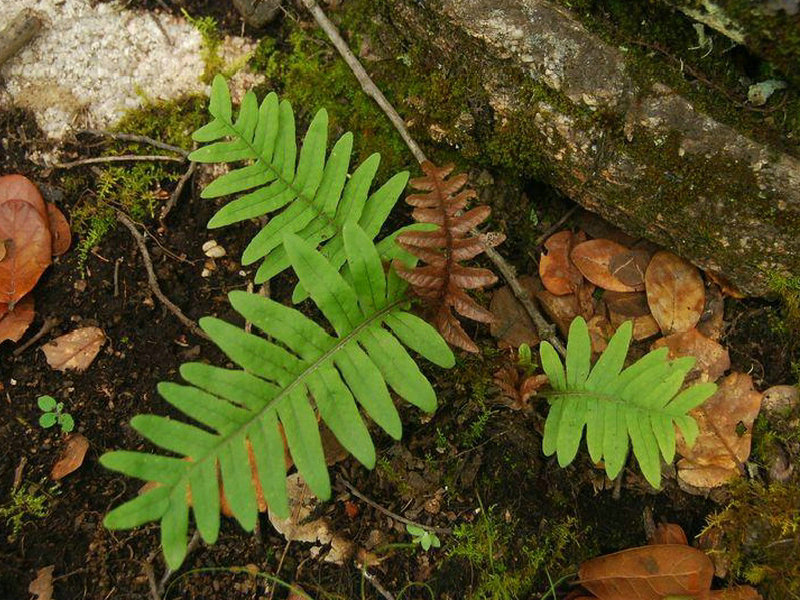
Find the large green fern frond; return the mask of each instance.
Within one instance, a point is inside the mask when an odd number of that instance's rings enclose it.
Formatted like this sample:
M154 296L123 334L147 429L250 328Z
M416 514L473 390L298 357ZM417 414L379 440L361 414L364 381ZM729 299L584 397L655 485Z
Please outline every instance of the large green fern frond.
M693 444L698 434L697 424L687 411L701 404L716 391L714 383L697 384L680 391L686 375L695 363L693 356L667 361L667 347L653 351L623 370L632 334L632 324L629 320L619 328L594 366L590 367L591 345L586 321L579 317L571 323L565 360L566 369L552 346L543 341L540 348L542 366L554 391L546 394L551 405L544 427L543 450L546 456L556 453L560 467L566 466L574 460L585 426L587 447L593 462L604 461L607 474L610 478L616 477L624 465L630 441L641 470L648 482L656 488L660 487L661 465L659 453L668 464L675 458L675 426L679 427L688 444Z
M395 439L401 436L401 423L387 387L425 411L435 410L435 392L403 345L442 367L454 365L454 354L433 327L406 310L405 283L392 271L385 273L379 254L368 235L354 223L344 225L342 240L347 263L346 277L308 242L290 232L281 242L299 279L330 324L333 334L296 310L258 295L235 291L230 294L231 304L242 316L270 337L270 341L217 318L203 318L199 324L239 369L226 369L199 363L184 364L179 372L190 385L160 383L159 392L168 402L199 425L152 415L138 415L131 425L154 444L178 457L123 451L109 452L100 458L105 467L160 485L108 513L104 523L111 529L129 528L160 518L162 544L168 564L176 569L185 556L190 501L200 535L211 544L217 538L220 521L218 470L233 515L247 531L256 526L257 498L251 479L247 442L252 446L260 482L270 509L282 517L288 514L285 484L284 447L279 425L281 423L293 462L313 492L322 498L330 497L330 484L321 442L317 414L324 421L342 445L367 467L375 466L375 449L361 415L361 409Z
M256 283L264 282L289 267L290 261L282 240L286 233L294 233L314 246L324 244L322 252L336 268L346 263L342 232L346 223L357 224L374 240L406 185L409 173L403 172L394 176L370 196L369 194L380 160L380 154L372 154L348 176L353 140L352 133L346 133L336 142L326 160L328 141L328 117L324 108L317 113L306 132L298 158L294 114L290 103L270 92L259 105L254 92L247 92L234 119L229 88L221 75L213 80L209 110L213 120L192 134L195 141L208 144L191 153L190 160L205 163L232 163L244 161L248 164L219 177L203 190L202 197L212 198L236 194L243 194L223 206L211 219L208 226L214 228L273 213L269 221L251 241L244 251L241 263L248 265L263 259L255 278ZM306 295L301 289L296 300Z

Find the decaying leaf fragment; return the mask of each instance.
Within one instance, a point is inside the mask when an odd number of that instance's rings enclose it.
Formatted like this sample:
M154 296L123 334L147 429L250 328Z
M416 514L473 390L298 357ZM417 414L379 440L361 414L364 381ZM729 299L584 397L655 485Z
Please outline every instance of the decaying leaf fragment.
M696 326L703 312L705 301L705 289L698 269L687 261L669 252L661 251L655 254L649 264L645 276L647 299L652 313L665 335L687 331Z
M677 442L677 450L683 457L677 464L679 480L695 488L707 489L720 486L742 474L743 464L748 458L751 450L752 426L760 410L762 395L753 388L752 378L744 373L734 372L721 381L716 393L701 406L689 412L699 426L699 434L693 447L689 449L679 435Z
M544 245L546 252L542 253L539 264L539 274L545 288L554 295L559 296L577 292L583 278L582 274L570 259L570 253L576 241L576 237L569 229L554 234L545 241Z
M58 480L75 471L82 465L87 451L89 447L89 442L87 438L79 433L75 433L68 436L65 441L58 459L51 472L51 479Z
M32 322L35 316L33 295L29 294L22 298L14 307L11 311L5 312L0 319L0 342L8 340L16 342L22 337Z
M576 245L571 252L570 256L574 264L587 279L597 286L606 290L621 292L632 292L644 290L643 285L629 286L611 272L610 264L614 261L622 261L617 266L625 262L622 257L631 253L628 248L610 240L604 239L594 239Z
M36 596L36 600L51 600L53 596L53 577L54 565L49 566L38 569L36 578L29 584L28 592Z
M71 232L69 223L65 216L55 204L51 203L47 203L47 211L50 234L51 234L52 256L59 256L65 253L69 249L71 242Z
M69 369L80 371L86 370L99 352L106 338L102 329L94 326L80 328L59 337L42 346L42 350L45 354L48 364L56 370L65 371Z
M490 305L490 311L493 317L493 321L490 325L490 332L492 336L498 339L498 346L505 347L518 348L521 344L525 343L534 348L539 342L538 333L530 317L520 302L516 298L508 285L498 289L493 293ZM533 299L537 290L537 284L531 276L520 276L519 281L521 286Z

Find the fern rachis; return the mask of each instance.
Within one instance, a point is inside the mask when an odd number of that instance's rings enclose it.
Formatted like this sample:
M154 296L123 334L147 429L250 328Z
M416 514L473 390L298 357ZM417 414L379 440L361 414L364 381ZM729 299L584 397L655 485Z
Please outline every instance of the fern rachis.
M553 391L546 394L551 405L544 428L543 451L547 456L556 452L560 466L566 466L574 460L585 428L587 445L591 459L596 462L603 460L609 478L616 477L624 465L630 441L643 474L653 487L659 488L661 475L660 454L668 464L675 458L675 425L679 428L688 444L693 444L698 432L696 422L686 413L709 398L717 388L713 383L696 384L680 391L686 375L694 364L694 358L687 357L668 362L666 347L653 351L623 370L632 334L632 323L628 321L621 325L592 369L590 363L591 345L586 322L578 316L570 325L565 368L553 347L546 341L540 345L541 364L550 381Z
M347 259L347 279L306 241L288 233L282 242L300 280L335 331L334 336L298 311L252 293L231 292L231 304L245 318L275 341L269 341L216 318L203 318L199 324L241 370L225 369L197 363L183 364L181 374L190 385L162 383L158 391L173 406L203 426L196 426L153 415L139 415L132 422L133 427L157 446L188 459L133 452L109 452L101 458L103 466L149 481L157 482L161 485L109 512L104 523L111 528L127 528L161 518L162 542L168 562L174 569L185 556L189 508L186 492L191 492L193 513L203 539L213 543L219 530L219 486L216 472L218 466L232 513L245 529L254 528L258 506L251 478L247 441L252 445L260 483L272 511L286 515L284 448L278 424L282 425L293 461L313 492L324 499L330 496L330 486L318 429L317 412L343 446L368 467L374 466L375 450L356 403L386 432L398 439L402 426L386 386L424 410L434 410L436 402L433 390L400 342L442 367L453 366L454 354L431 326L405 310L404 285L394 272L385 273L375 245L356 224L345 225L342 236Z

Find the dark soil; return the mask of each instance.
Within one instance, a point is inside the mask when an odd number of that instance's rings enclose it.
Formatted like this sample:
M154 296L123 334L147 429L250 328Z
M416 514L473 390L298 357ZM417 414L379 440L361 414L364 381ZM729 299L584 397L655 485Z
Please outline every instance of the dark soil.
M101 468L97 457L112 448L145 449L144 442L129 426L130 418L139 413L168 414L167 405L155 393L157 382L176 379L180 363L199 359L224 362L213 345L193 335L151 294L140 254L127 229L119 228L89 256L84 276L72 251L56 261L36 287L37 318L20 344L37 332L46 318L58 318L58 327L17 357L8 342L0 347L0 506L8 500L15 476L48 497L48 516L27 520L16 540L0 521L0 598L23 598L38 569L55 564L55 598L103 600L150 597L149 573L157 583L164 571L156 525L116 532L105 530L101 521L110 508L135 495L138 483ZM710 501L678 491L673 479L656 495L629 470L619 500L610 489L596 489L598 474L586 456L564 470L540 454L544 407L529 417L495 404L490 374L506 360L483 329L477 335L486 352L484 358L462 357L454 374L428 373L437 380L441 409L424 425L417 411L404 410L404 442L399 444L375 434L383 466L370 473L349 459L331 468L379 505L429 525L451 528L480 520L486 510L512 529L504 555L511 569L523 547L541 537L549 525L576 518L568 557L559 563L554 579L574 569L582 559L646 542L642 511L649 510L656 519L680 523L690 538L700 532L713 505ZM336 567L313 558L309 544L286 542L263 516L258 533L246 534L231 519L224 519L218 544L191 553L169 593L170 598L271 598L266 580L243 573L191 570L254 565L255 569L297 584L316 598L379 598L352 563ZM189 188L160 232L155 222L145 224L160 243L147 242L162 289L193 320L210 314L237 322L225 298L228 291L244 288L254 269L242 276L237 260L256 225L226 228L210 234L204 226L217 207ZM776 312L776 306L756 300L730 305L725 319L733 324L727 341L736 369L753 372L758 388L789 381L791 356L783 339L774 334L763 315ZM443 549L428 553L392 550L374 571L383 586L397 593L411 582L424 581L429 588L409 588L404 598L464 598L481 576L462 558L447 558L451 538L443 538ZM331 519L335 530L366 548L374 531L380 532L383 544L408 542L404 527L349 494L341 484L319 512ZM61 172L45 172L26 158L43 143L31 116L22 111L0 112L0 162L3 172L21 172L47 189L59 190ZM63 440L58 431L39 427L36 398L45 393L62 402L92 446L82 466L55 486L48 478ZM88 371L58 373L47 365L39 344L88 323L103 328L108 339ZM168 3L175 11L184 6L193 14L213 14L227 30L239 31L239 20L225 3L198 0ZM202 278L202 242L213 237L228 251L210 278ZM272 283L272 297L286 300L291 290L287 276ZM485 430L467 441L463 432L487 413ZM82 193L64 197L61 206L68 215ZM531 598L547 590L546 579L540 580ZM518 268L536 269L524 253ZM141 2L147 8L161 9L162 1ZM274 598L286 598L286 591L278 587Z

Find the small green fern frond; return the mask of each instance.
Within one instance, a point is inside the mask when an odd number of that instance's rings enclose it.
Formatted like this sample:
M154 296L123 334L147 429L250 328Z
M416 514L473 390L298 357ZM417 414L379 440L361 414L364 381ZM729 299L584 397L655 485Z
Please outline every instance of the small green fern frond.
M592 369L590 364L591 346L587 325L582 317L572 321L569 332L565 368L553 347L548 342L542 342L540 350L542 366L550 381L553 391L546 394L551 405L544 428L543 449L546 456L556 453L560 467L564 467L574 460L585 426L588 451L593 462L604 461L607 474L612 479L618 475L625 463L630 439L634 454L645 477L654 488L660 487L661 475L660 454L668 464L673 461L675 452L675 426L679 427L688 445L693 444L698 434L697 424L687 411L701 404L717 390L714 383L697 384L680 391L686 375L694 364L693 356L667 361L667 347L655 350L623 370L632 334L632 324L629 320L619 328Z
M213 120L193 134L193 140L208 144L191 153L190 160L205 163L229 163L245 161L250 163L217 178L202 191L202 197L211 198L244 193L221 208L207 224L213 229L274 212L271 219L251 241L243 253L242 263L246 265L262 260L255 278L256 283L264 282L290 266L290 259L282 241L285 233L294 233L314 246L324 244L323 253L338 268L346 262L342 234L345 224L358 224L373 240L406 187L408 172L398 173L371 195L369 193L380 162L380 155L372 154L349 176L348 171L353 143L352 133L346 133L336 142L326 160L328 129L327 112L323 109L316 114L306 133L298 159L294 115L290 103L271 93L259 104L253 91L245 94L235 121L228 86L223 76L217 76L213 82L209 110ZM306 295L300 290L298 297Z
M375 466L375 450L358 406L394 439L401 436L401 422L387 388L424 410L431 411L437 406L433 389L403 345L438 365L449 368L455 363L451 350L433 327L406 310L405 286L394 272L385 273L378 251L368 235L353 222L343 227L343 243L347 264L345 277L308 242L291 233L283 237L283 246L299 279L332 327L334 335L296 310L259 295L236 291L229 294L232 307L270 339L265 339L219 319L207 317L199 321L203 330L241 370L221 368L199 363L183 364L179 372L189 385L161 383L158 392L174 407L199 424L193 425L155 415L139 415L132 420L132 426L155 445L182 458L116 450L100 457L103 466L160 485L110 512L103 522L111 529L129 528L160 518L162 543L169 566L177 569L185 555L190 500L200 535L211 544L217 539L220 522L220 493L217 469L234 517L249 531L256 525L258 499L252 482L247 443L252 447L260 483L271 510L279 515L288 516L281 424L293 462L313 492L324 499L330 497L330 484L321 442L317 414L342 445L367 467Z

